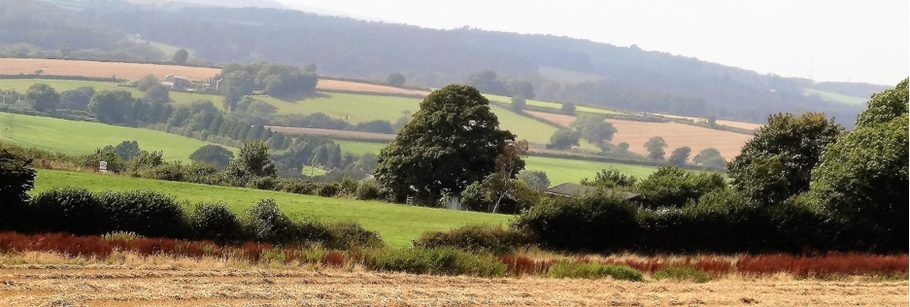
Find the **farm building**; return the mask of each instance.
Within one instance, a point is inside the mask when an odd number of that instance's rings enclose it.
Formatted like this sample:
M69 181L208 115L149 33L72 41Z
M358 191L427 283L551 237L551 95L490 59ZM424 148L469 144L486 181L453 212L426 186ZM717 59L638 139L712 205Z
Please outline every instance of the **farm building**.
M166 86L172 89L181 89L192 88L193 86L192 82L185 77L181 76L176 76L171 74L167 74L161 82L161 84Z

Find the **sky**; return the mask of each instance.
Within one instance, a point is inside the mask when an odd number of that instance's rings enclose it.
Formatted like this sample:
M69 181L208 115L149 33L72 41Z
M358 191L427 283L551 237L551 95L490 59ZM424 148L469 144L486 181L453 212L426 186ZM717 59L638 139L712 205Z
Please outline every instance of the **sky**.
M278 0L283 4L305 10L318 9L317 13L344 16L441 29L459 28L465 26L487 30L565 36L622 46L638 45L642 49L669 53L756 71L764 74L771 73L787 77L810 78L817 81L844 81L894 85L910 75L910 0L833 1L729 0L722 1L694 0L681 1L673 0L635 1L526 0L522 1L486 0L433 1L419 0Z

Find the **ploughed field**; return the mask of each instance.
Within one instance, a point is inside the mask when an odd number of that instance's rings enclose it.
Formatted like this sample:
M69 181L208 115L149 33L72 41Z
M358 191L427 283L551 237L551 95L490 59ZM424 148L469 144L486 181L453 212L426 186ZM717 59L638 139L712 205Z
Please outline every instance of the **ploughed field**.
M155 257L144 260L127 259L114 265L91 261L68 264L41 264L42 254L25 254L31 264L15 264L10 261L0 262L0 305L9 306L280 306L544 306L662 306L685 305L714 306L903 306L907 303L907 281L877 282L846 279L837 281L799 280L786 276L757 278L731 277L706 283L695 283L666 280L649 282L573 279L553 279L533 277L509 278L483 278L459 276L436 276L395 273L367 272L356 267L344 269L235 266L227 263Z
M691 158L702 150L708 148L715 148L728 161L739 155L743 146L753 136L744 134L700 127L672 122L666 123L644 122L608 119L607 122L612 123L617 130L611 142L615 144L625 142L630 144L629 151L645 155L649 154L644 145L652 137L659 136L663 138L668 145L665 149L667 158L674 149L684 146L688 146L692 149ZM567 126L575 120L575 116L537 112L528 112L529 114L549 120Z

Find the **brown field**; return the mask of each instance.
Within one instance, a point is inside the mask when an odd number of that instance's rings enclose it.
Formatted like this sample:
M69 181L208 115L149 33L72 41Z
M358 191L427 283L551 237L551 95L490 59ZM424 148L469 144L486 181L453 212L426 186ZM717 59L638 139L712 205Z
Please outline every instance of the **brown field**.
M716 124L732 127L750 130L756 130L764 126L763 124L750 123L746 122L723 120L717 119ZM683 116L664 114L655 114L655 115L668 118L691 120L697 122L702 122L707 120L704 118Z
M220 69L214 68L194 67L167 65L131 63L86 61L43 59L2 58L0 62L0 74L31 74L40 69L44 75L77 76L107 78L114 76L123 79L138 79L150 74L154 75L160 79L169 74L183 76L191 80L203 81L208 79L219 73Z
M735 306L906 306L908 281L881 281L855 277L832 281L795 279L785 275L761 277L728 277L705 283L696 283L664 280L660 281L634 282L609 280L555 279L532 277L510 278L484 278L457 276L436 276L370 272L357 268L336 269L318 266L255 266L210 259L197 260L159 256L146 258L127 257L108 261L51 259L54 255L30 253L16 259L7 254L0 263L0 305L5 306L350 306L662 306L682 305Z
M316 135L321 136L335 137L351 139L372 140L393 141L397 135L393 134L388 134L365 132L328 129L291 127L279 126L265 126L273 131L291 134Z
M625 142L630 144L630 151L645 155L649 152L643 146L651 137L658 136L663 137L668 146L665 150L668 156L676 147L689 146L692 150L690 157L694 157L697 153L706 148L716 148L727 161L740 154L743 145L753 136L742 134L712 129L677 123L659 123L608 119L618 131L611 142L615 144ZM575 116L527 111L530 115L539 117L567 126L575 120Z
M316 89L327 90L336 90L357 92L366 93L397 94L423 96L429 95L430 91L415 90L405 89L382 85L335 80L320 79Z

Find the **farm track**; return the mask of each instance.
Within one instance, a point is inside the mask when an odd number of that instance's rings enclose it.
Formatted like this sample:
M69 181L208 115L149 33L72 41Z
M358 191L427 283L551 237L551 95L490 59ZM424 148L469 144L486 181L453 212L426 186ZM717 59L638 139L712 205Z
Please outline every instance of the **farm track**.
M689 146L692 150L690 158L696 155L705 148L716 148L724 158L729 160L740 154L742 148L752 136L738 133L718 130L672 122L666 123L644 122L608 119L607 122L612 123L617 130L611 143L617 144L625 142L630 144L629 151L644 155L649 154L644 145L651 137L660 136L664 139L668 146L665 150L667 157L674 149L684 146ZM527 111L528 114L567 126L575 120L575 116Z
M535 277L490 279L459 276L453 277L367 272L357 268L350 270L315 268L204 268L196 266L144 265L139 266L75 264L71 265L0 265L0 305L7 306L328 306L354 305L393 306L645 306L695 305L710 306L818 306L841 305L866 306L898 306L906 304L908 282L833 281L801 280L775 276L756 279L733 277L702 284L674 281L634 282L599 280L548 279Z

